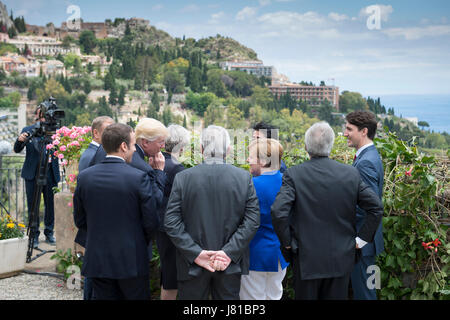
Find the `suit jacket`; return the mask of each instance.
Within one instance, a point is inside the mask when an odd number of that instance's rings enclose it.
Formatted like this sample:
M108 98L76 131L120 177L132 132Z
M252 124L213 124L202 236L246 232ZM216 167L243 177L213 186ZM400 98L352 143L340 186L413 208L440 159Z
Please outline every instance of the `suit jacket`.
M352 165L357 168L363 181L382 199L384 175L383 165L379 154L376 148L372 145L363 150ZM384 251L384 246L382 226L381 220L377 229L373 243L368 243L362 249L362 256L374 256L379 254ZM358 231L363 224L366 212L358 206L356 210L356 225Z
M193 262L202 250L223 250L232 260L224 274L248 274L249 262L249 244L258 229L260 221L258 200L250 174L243 170L224 163L223 159L212 158L207 160L202 164L179 172L175 177L167 208L164 224L165 230L177 249L176 259L177 263L177 279L182 281L194 278L208 271Z
M163 225L165 213L166 211L168 202L172 188L174 179L176 174L184 170L186 168L182 164L173 159L170 153L163 152L165 159L165 164L164 171L166 175L166 181L164 189L162 204L158 211L159 211L159 216L161 223L160 227L160 231L164 231L164 225Z
M159 222L150 187L150 180L147 174L128 165L123 160L116 158L106 158L102 163L83 170L79 175L76 189L74 195L74 220L77 227L87 232L85 257L82 270L82 274L87 277L96 278L125 279L147 275L149 271L147 247L151 233L157 229Z
M80 158L79 162L78 171L80 172L85 169L89 167L89 164L92 159L95 155L99 146L96 145L92 143L90 143L88 147L83 153Z
M140 146L136 144L136 150L129 165L145 172L149 175L153 192L158 205L161 206L163 199L163 194L166 180L166 176L164 172L160 170L156 170L151 167L145 160L145 156ZM106 153L101 144L91 161L90 160L89 166L92 166L101 162L105 159Z
M92 159L96 153L96 152L99 147L92 143L90 143L88 147L83 153L80 158L79 162L78 171L80 172L89 167L89 164ZM86 243L86 235L87 237L85 230L81 229L78 229L76 236L74 241L84 247L85 247Z
M149 176L150 180L149 190L152 195L157 211L162 206L163 198L163 193L165 185L166 180L166 176L164 172L160 170L155 170L145 161L144 154L141 148L136 144L136 150L129 165L144 172ZM106 157L106 153L101 144L92 159L89 163L89 167L90 167L102 162ZM77 233L76 242L82 245L85 241L83 238L83 231L79 231L81 232ZM152 244L153 243L149 242L148 249L148 253L150 261L152 258Z
M43 138L34 137L26 143L21 142L17 139L14 145L14 151L17 153L21 152L26 147L26 152L25 161L21 173L21 177L27 180L35 180L37 170L39 166L40 151L39 144ZM52 161L48 169L47 181L50 185L55 186L60 180L59 166L58 159L52 155L51 156ZM31 132L35 128L35 124L22 128L21 134L25 132Z
M368 242L373 241L374 235L382 216L383 210L382 204L378 196L361 179L357 169L347 165L339 163L326 157L318 157L286 170L283 176L282 187L272 207L272 219L274 227L282 246L291 246L299 262L299 269L293 271L299 273L302 280L339 277L350 274L353 268L355 260L355 240L357 236ZM356 204L367 211L366 218L360 230L356 231Z

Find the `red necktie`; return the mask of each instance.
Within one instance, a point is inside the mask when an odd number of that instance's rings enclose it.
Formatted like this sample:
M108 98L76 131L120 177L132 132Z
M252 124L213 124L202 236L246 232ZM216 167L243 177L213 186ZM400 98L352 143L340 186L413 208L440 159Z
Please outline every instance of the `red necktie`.
M355 154L353 161L354 163L356 159L357 158Z

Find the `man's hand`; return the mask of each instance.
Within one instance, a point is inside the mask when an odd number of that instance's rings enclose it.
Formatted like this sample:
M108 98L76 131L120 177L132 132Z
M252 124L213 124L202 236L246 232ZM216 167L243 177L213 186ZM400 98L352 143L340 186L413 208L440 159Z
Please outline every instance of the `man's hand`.
M212 251L202 250L198 257L193 262L211 272L215 272L215 269L211 266L210 261L212 256L213 257L216 253L216 251Z
M222 251L217 251L214 256L211 256L210 261L210 265L217 271L223 271L228 267L231 262L231 260L224 251L220 250Z
M150 156L149 158L149 162L150 166L154 169L163 171L164 169L165 163L165 159L162 153L160 152L159 152L154 156Z
M29 135L27 132L22 133L18 138L18 141L23 142L26 140Z

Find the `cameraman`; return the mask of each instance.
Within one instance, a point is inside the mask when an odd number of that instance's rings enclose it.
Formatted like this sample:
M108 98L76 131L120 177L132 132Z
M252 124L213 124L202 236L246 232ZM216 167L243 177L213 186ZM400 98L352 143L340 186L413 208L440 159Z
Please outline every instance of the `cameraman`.
M45 119L40 107L38 107L35 112L35 124L23 128L20 135L17 139L14 145L14 152L19 153L26 147L26 155L24 164L22 170L21 177L25 180L28 210L29 216L31 213L34 190L36 183L36 174L39 167L40 154L39 143L44 137L34 137L30 140L27 139L35 127L39 126L38 122L43 123ZM60 180L58 159L51 154L51 162L49 165L47 173L47 183L43 188L45 210L44 221L45 226L44 233L46 237L46 242L53 245L55 244L54 229L54 196L52 188L56 186ZM37 218L38 229L35 235L34 248L37 248L39 243L39 214Z

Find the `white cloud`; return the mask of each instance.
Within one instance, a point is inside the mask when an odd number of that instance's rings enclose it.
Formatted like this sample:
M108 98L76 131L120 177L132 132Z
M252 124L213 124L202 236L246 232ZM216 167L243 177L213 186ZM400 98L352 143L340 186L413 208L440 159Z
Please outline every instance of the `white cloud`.
M350 18L346 15L344 14L334 13L336 12L332 12L328 14L328 17L333 20L337 22L348 20Z
M222 11L217 13L212 14L210 19L207 21L211 24L218 24L220 21L225 15L226 14Z
M159 11L165 7L161 4L157 4L153 6L152 9L153 10L155 11Z
M250 18L256 15L257 11L257 9L253 7L247 7L249 6L245 7L240 11L238 12L236 16L236 20L242 21Z
M266 6L270 4L271 2L271 0L259 0L260 7L261 6Z
M184 13L188 13L195 12L200 10L200 7L198 5L194 4L190 4L186 6L181 9L180 12Z
M398 37L403 37L407 40L415 40L420 39L426 37L450 36L450 25L430 25L432 26L420 27L410 27L396 28L382 29L382 32L389 36L393 38Z
M375 11L374 12L374 7L378 7L380 14L380 19L385 22L388 21L389 17L392 13L394 11L392 6L390 5L386 5L377 4L369 6L368 6L361 9L359 13L359 17L363 19L364 18L372 15Z
M259 22L266 24L271 27L280 27L299 28L303 28L307 26L314 27L323 25L327 21L321 16L315 12L309 11L303 14L302 13L283 11L278 12L270 13L262 15L258 19Z

